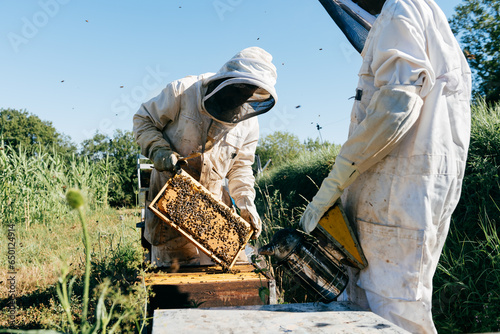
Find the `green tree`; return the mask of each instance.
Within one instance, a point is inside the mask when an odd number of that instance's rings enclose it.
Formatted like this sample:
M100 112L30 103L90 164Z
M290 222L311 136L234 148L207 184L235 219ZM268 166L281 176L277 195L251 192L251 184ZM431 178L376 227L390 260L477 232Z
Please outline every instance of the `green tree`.
M87 156L95 162L107 159L110 170L109 182L109 195L108 200L110 205L116 207L127 206L131 206L135 204L135 191L137 187L137 180L136 161L139 148L135 141L132 131L116 130L112 138L106 135L100 133L96 133L93 138L82 141L81 154Z
M452 17L450 21L450 25L454 33L459 37L460 41L464 47L464 52L467 58L471 68L477 76L474 81L474 92L485 97L487 102L494 102L500 100L500 4L500 0L465 0L464 3L456 7L456 12Z
M308 139L304 141L304 148L308 151L315 151L319 149L332 146L334 144L327 141L322 142L317 138L313 140L312 138L306 138Z
M258 154L263 165L270 159L275 166L287 161L295 159L304 148L304 146L296 135L286 132L277 131L272 134L270 134L260 140L255 153Z
M59 153L76 153L76 147L71 141L69 137L56 131L51 122L42 120L38 116L29 113L25 110L20 111L13 109L0 109L0 139L3 139L5 145L7 145L17 150L21 146L29 150L35 146L43 146L54 149Z

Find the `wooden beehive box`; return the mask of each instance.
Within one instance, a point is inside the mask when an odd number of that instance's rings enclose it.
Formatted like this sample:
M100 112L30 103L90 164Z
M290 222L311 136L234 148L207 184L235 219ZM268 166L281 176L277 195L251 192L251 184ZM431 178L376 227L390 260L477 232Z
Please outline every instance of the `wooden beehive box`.
M253 265L245 264L236 264L231 272L225 272L219 267L213 266L191 267L181 267L176 273L167 273L161 271L145 274L145 284L151 287L153 293L149 301L150 310L163 309L205 307L239 306L252 305L276 304L275 281L255 272ZM267 289L268 293L262 294L261 289Z
M251 225L240 217L221 201L214 198L211 193L187 173L182 171L169 180L148 207L160 218L177 230L206 254L216 263L222 266L224 270L229 270L235 263L239 253L244 249L253 232Z

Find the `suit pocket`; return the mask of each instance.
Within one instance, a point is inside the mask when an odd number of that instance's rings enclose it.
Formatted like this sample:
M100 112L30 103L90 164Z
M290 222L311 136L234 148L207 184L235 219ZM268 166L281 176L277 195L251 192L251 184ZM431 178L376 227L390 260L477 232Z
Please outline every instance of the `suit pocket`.
M393 226L382 225L358 220L360 243L368 262L368 267L360 273L360 278L358 285L362 288L387 298L415 301L422 299L422 290L423 246L425 234L423 230L417 230Z

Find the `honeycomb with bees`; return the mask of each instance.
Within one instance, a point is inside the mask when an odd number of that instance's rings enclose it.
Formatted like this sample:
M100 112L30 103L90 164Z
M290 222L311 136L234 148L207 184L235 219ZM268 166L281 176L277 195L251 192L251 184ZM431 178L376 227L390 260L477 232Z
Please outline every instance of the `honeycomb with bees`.
M156 215L169 225L177 230L192 242L202 251L209 256L225 270L230 270L236 261L238 255L244 248L253 233L251 225L239 216L235 212L222 202L214 198L210 192L188 174L183 171L169 180L151 203L149 207Z

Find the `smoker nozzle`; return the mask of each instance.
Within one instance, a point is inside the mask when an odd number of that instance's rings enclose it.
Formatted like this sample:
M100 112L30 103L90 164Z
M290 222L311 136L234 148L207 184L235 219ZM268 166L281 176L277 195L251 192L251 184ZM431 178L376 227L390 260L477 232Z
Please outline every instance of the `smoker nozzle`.
M294 229L290 228L285 228L278 231L274 234L270 243L259 248L259 254L264 255L272 255L276 257L278 261L285 259L303 239L303 235L298 231Z

